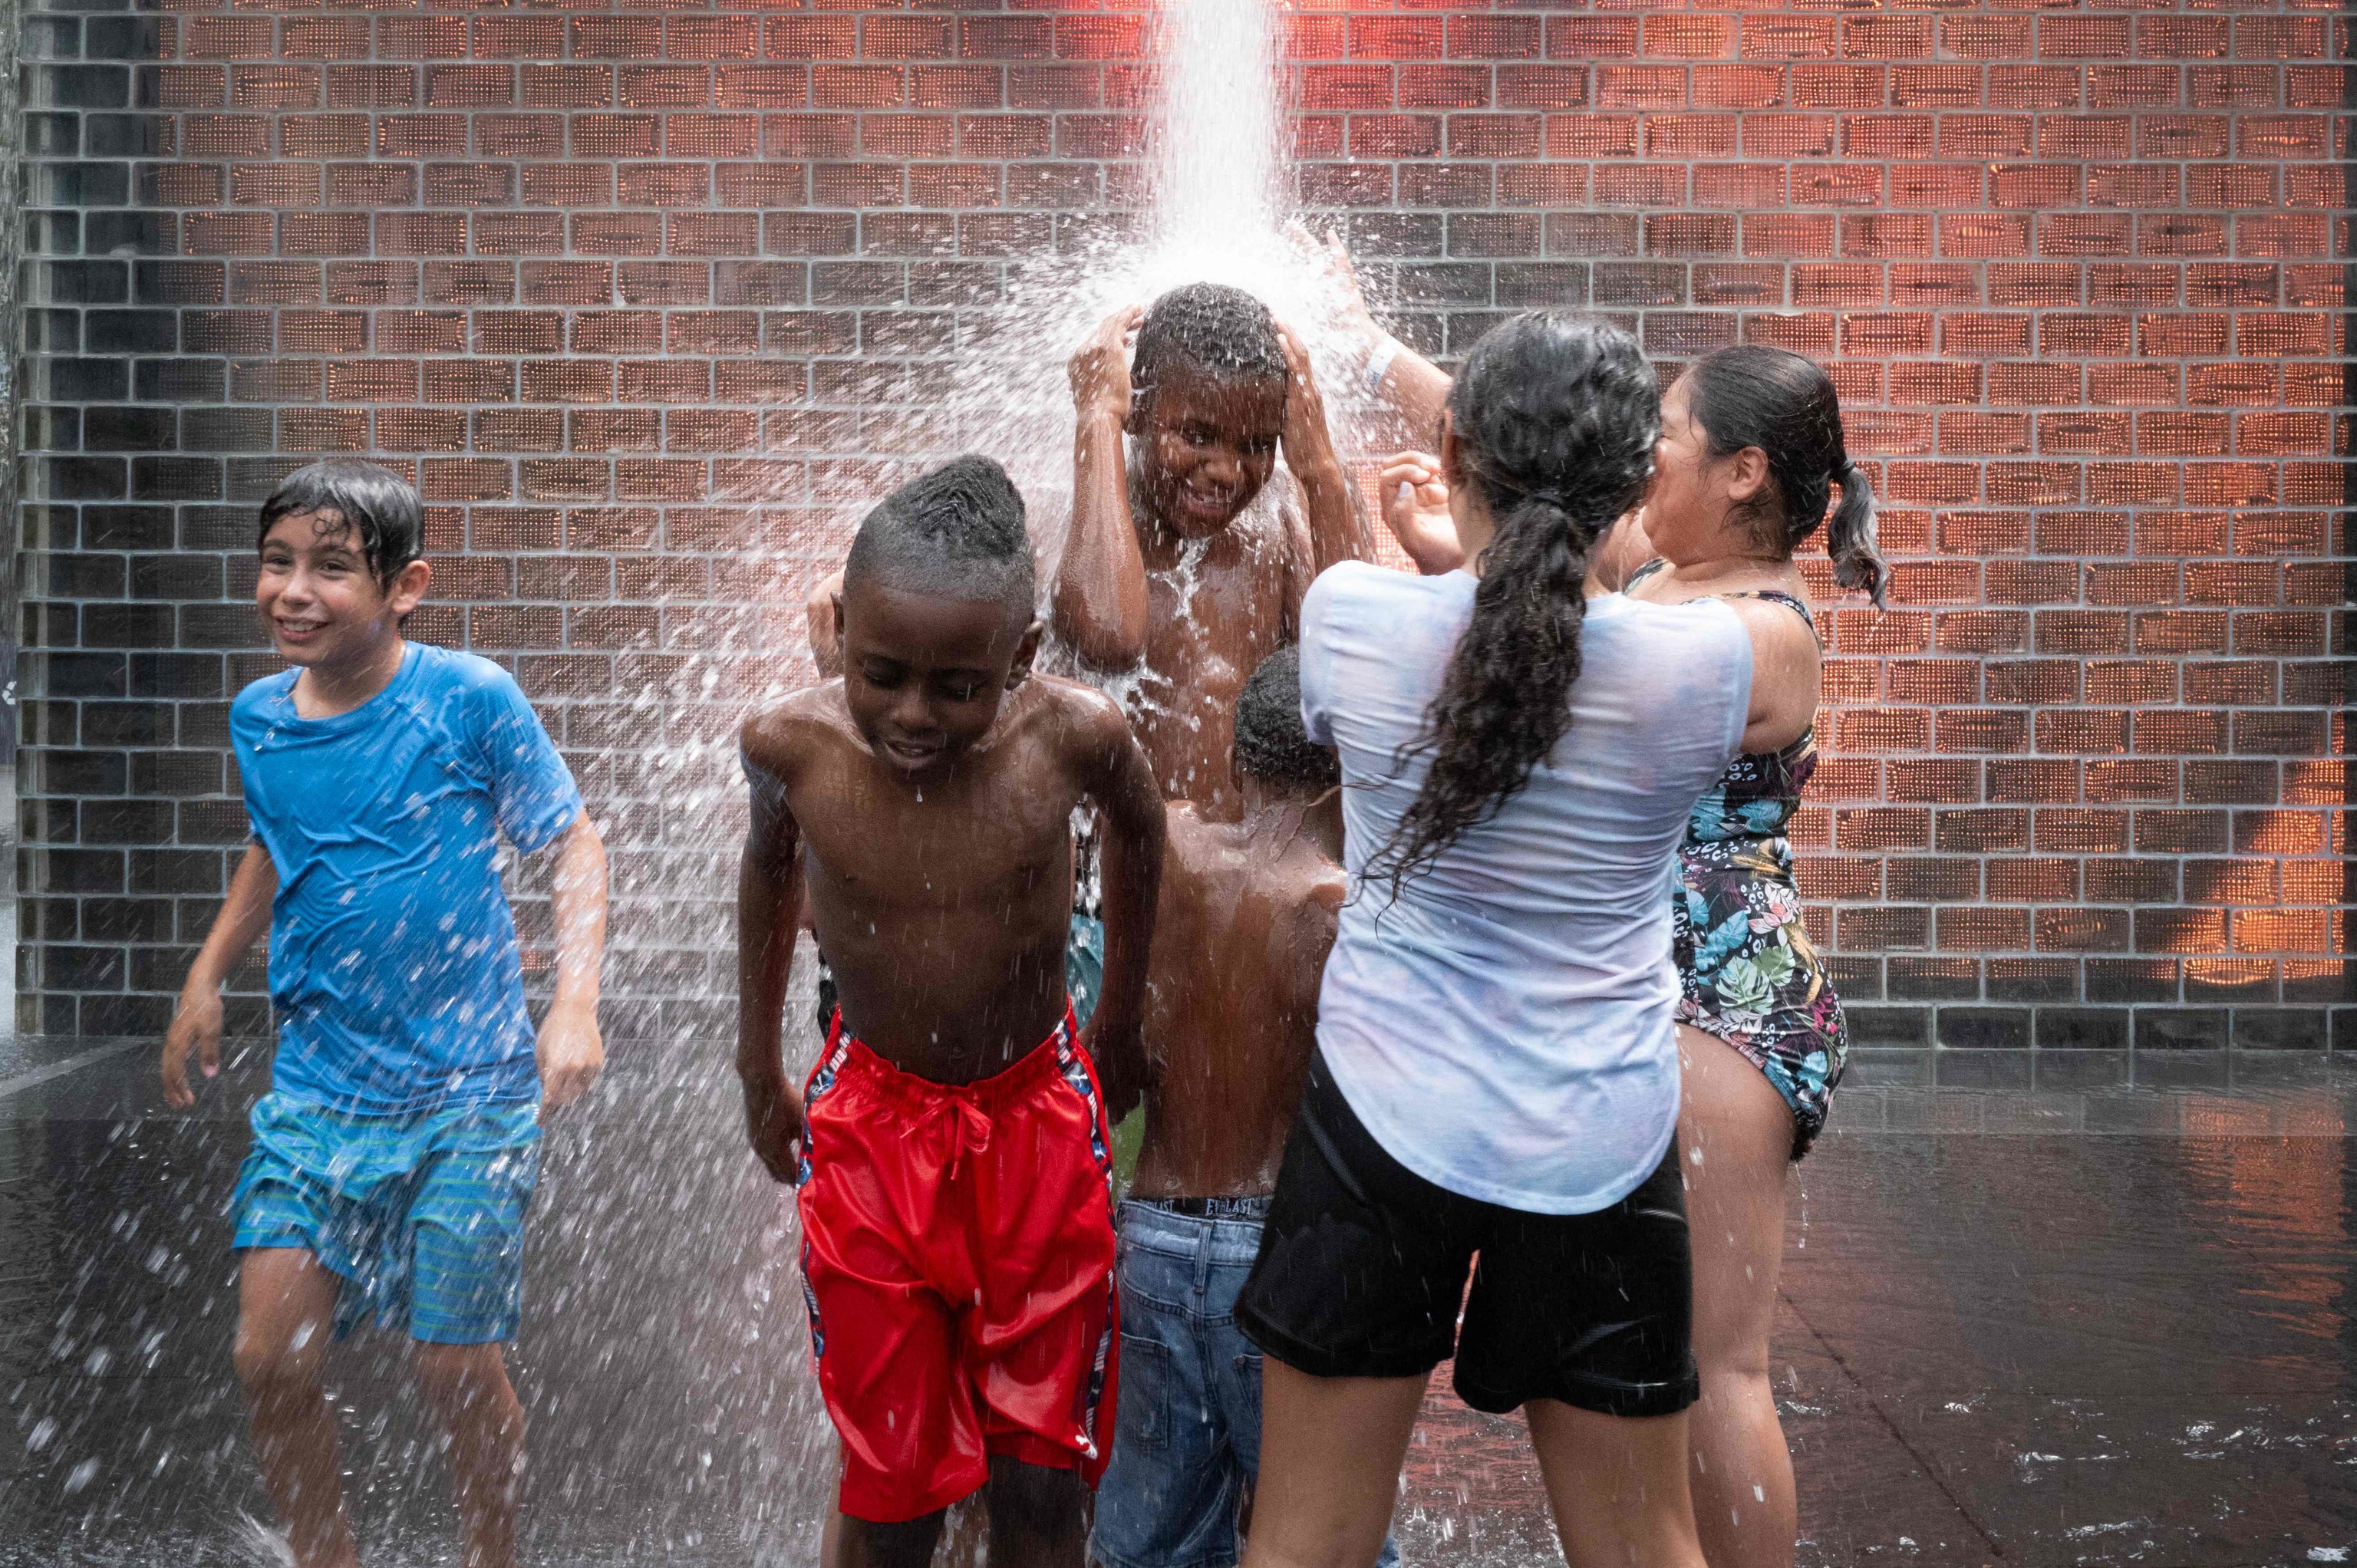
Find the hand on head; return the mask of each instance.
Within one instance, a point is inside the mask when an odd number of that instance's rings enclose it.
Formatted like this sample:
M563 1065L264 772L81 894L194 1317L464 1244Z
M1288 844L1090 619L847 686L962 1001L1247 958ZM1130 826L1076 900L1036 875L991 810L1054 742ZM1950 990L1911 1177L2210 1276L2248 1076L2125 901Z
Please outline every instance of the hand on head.
M1318 387L1308 352L1292 328L1280 320L1276 327L1288 372L1281 444L1286 460L1298 476L1304 465L1329 466L1333 462L1330 434L1327 424L1322 396Z
M1133 394L1130 374L1131 341L1146 317L1143 306L1128 306L1115 310L1103 320L1068 360L1068 373L1076 408L1084 418L1092 413L1107 414L1117 421L1127 419Z
M1405 451L1387 458L1377 478L1382 517L1397 542L1424 575L1440 575L1464 565L1464 553L1449 507L1450 490L1438 456L1422 451Z

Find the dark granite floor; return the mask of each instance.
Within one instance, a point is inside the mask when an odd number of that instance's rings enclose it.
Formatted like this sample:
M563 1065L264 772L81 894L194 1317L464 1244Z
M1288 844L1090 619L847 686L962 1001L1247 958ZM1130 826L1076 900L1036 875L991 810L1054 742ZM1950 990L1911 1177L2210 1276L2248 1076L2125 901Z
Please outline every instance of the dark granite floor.
M1892 1058L1864 1073L1796 1181L1775 1367L1803 1487L1803 1563L2268 1564L2347 1561L2357 1543L2357 1310L2351 1275L2357 1087L2318 1059L2199 1090L2043 1089L2035 1075L1978 1075L2008 1089L1942 1089L1943 1068ZM513 1363L533 1421L528 1560L544 1565L809 1563L832 1474L831 1441L811 1390L787 1210L742 1150L724 1049L621 1047L608 1084L554 1129L528 1262L530 1307ZM251 1563L239 1516L264 1509L226 1359L234 1300L224 1212L256 1073L232 1070L188 1117L160 1111L148 1046L50 1040L0 1046L0 1565ZM1436 1393L1411 1457L1401 1528L1413 1563L1512 1565L1557 1561L1519 1423L1471 1415ZM457 1561L434 1444L408 1397L399 1343L362 1337L336 1363L351 1487L373 1563Z

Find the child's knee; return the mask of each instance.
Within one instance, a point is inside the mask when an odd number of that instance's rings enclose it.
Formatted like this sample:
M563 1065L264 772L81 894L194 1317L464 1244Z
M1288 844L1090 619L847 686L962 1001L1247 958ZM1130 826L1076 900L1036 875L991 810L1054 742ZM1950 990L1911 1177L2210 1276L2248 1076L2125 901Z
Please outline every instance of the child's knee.
M1023 1464L1003 1457L994 1457L985 1497L994 1531L1015 1530L1032 1536L1058 1537L1078 1530L1083 1522L1085 1486L1077 1471Z
M303 1319L291 1325L251 1322L241 1319L232 1344L232 1363L239 1380L251 1396L299 1391L315 1385L319 1381L329 1328L324 1321Z
M457 1411L487 1400L497 1400L507 1389L502 1346L499 1344L451 1345L420 1341L414 1343L414 1364L420 1385L430 1402L446 1412Z

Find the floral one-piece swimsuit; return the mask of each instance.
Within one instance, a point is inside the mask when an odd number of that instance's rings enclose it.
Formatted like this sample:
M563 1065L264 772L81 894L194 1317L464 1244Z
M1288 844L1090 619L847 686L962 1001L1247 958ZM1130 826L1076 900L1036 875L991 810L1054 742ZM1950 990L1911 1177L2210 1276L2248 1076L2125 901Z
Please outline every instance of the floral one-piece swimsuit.
M1680 852L1680 886L1673 908L1674 950L1682 986L1677 1020L1722 1038L1761 1070L1790 1107L1794 1120L1793 1157L1800 1158L1822 1129L1847 1054L1846 1022L1827 969L1806 932L1787 829L1818 760L1813 728L1778 752L1740 755L1695 806ZM1721 596L1760 598L1790 607L1815 631L1806 603L1780 590ZM1656 561L1631 578L1631 585L1660 566Z

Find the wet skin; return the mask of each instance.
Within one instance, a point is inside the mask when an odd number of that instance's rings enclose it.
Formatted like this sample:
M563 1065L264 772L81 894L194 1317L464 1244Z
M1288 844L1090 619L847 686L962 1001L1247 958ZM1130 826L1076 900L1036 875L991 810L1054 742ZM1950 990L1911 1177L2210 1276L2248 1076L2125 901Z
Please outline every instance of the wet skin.
M1243 517L1270 478L1284 416L1284 387L1274 383L1222 383L1184 372L1173 375L1133 413L1132 510L1149 602L1141 691L1130 714L1165 797L1224 806L1234 704L1249 672L1267 655L1297 638L1298 605L1315 574L1306 529L1289 507ZM1200 551L1190 595L1179 568L1189 551Z
M1348 885L1340 865L1341 829L1338 796L1271 796L1254 780L1245 779L1240 821L1213 821L1189 802L1169 807L1168 846L1148 978L1146 1016L1145 1139L1132 1191L1137 1197L1258 1196L1270 1193L1312 1053L1320 980Z
M1319 571L1340 560L1372 558L1372 542L1325 426L1323 408L1297 341L1286 335L1290 380L1236 380L1177 367L1132 396L1125 344L1135 313L1112 317L1071 362L1078 417L1072 532L1053 592L1053 628L1085 665L1111 672L1137 668L1144 677L1129 714L1165 797L1232 811L1229 763L1234 703L1249 672L1267 655L1297 639L1300 600ZM1273 475L1279 450L1301 489L1302 508L1250 509Z
M782 1069L781 1004L804 896L836 975L844 1025L896 1069L953 1085L990 1077L1038 1048L1066 1014L1064 960L1072 900L1072 810L1087 802L1103 821L1106 944L1103 992L1085 1041L1110 1094L1139 1074L1137 1032L1165 828L1150 770L1115 705L1089 688L1029 674L1040 631L1025 605L966 601L893 589L865 576L847 583L837 607L845 674L748 719L740 737L753 804L739 881L739 1067L749 1143L775 1180L794 1181L805 1108ZM1085 1531L1085 1492L1075 1475L998 1459L986 1486L993 1565L1080 1561ZM876 1524L836 1514L823 1552L830 1566L928 1563L944 1519L940 1511L900 1524Z
M1072 882L1070 813L1085 801L1104 820L1107 945L1104 989L1088 1043L1109 1077L1132 1071L1163 832L1162 812L1144 758L1111 700L1076 684L1028 674L1040 628L1004 607L900 592L863 579L843 596L844 677L801 693L748 720L740 737L755 802L740 876L740 1069L753 1146L779 1180L791 1179L802 1106L781 1067L780 1010L805 882L815 929L835 973L845 1026L894 1067L943 1083L966 1083L1002 1070L1042 1043L1061 1018Z

